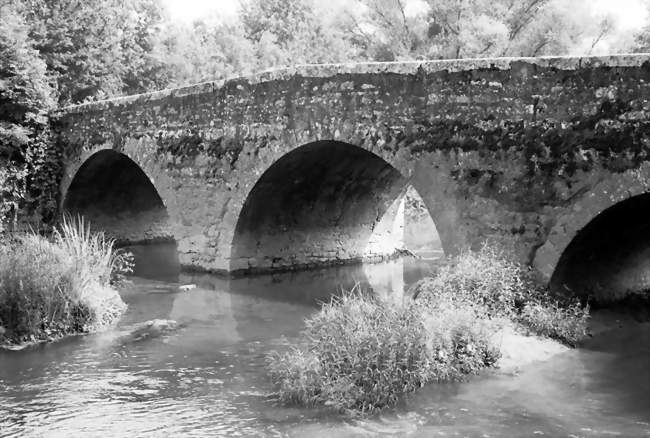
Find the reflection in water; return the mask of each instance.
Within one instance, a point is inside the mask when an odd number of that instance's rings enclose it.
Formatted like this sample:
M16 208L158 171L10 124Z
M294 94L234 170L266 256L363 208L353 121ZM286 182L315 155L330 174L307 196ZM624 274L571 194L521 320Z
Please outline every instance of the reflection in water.
M172 281L176 281L179 275L180 269L177 246L176 242L157 242L144 245L140 244L134 245L125 245L120 248L133 254L135 264L134 268L133 275L145 278Z
M137 279L121 293L130 307L118 326L108 332L73 338L19 352L0 352L0 436L312 436L505 436L650 436L650 333L649 324L635 324L592 340L585 348L564 353L514 376L493 372L461 384L430 385L409 398L395 409L365 420L347 419L321 410L279 406L265 372L265 355L298 335L306 318L339 287L349 288L359 281L382 295L394 289L404 292L412 282L434 267L407 259L386 264L332 269L228 280L208 275L180 275L179 282ZM168 332L137 341L128 336L136 325L155 318L176 320L179 326ZM181 292L179 284L195 283L197 288Z

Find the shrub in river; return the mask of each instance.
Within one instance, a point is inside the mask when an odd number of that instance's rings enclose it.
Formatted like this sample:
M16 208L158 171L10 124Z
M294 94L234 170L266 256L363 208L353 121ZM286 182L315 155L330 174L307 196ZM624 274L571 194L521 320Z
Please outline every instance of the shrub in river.
M578 302L570 302L562 303L558 301L554 301L549 297L545 299L532 300L524 305L517 319L526 327L535 334L548 337L559 340L571 346L574 346L587 335L587 324L589 316L589 307L584 307Z
M372 412L395 403L401 395L413 391L427 383L456 380L496 363L500 355L498 348L492 343L503 324L514 320L536 334L552 337L573 345L585 335L588 310L577 303L561 304L535 283L531 271L512 261L504 251L484 246L480 251L464 253L453 259L433 277L421 280L410 290L414 298L399 305L372 295L352 292L333 299L307 321L298 345L283 353L274 352L269 357L270 376L278 387L281 401L306 405L325 404L341 410L356 412Z
M300 344L283 353L272 353L269 357L269 367L272 380L277 384L281 401L307 405L322 404L346 411L359 412L372 412L395 403L402 394L411 392L429 382L455 380L495 363L499 353L488 340L495 330L489 320L480 317L475 307L440 298L426 307L410 300L399 306L368 294L351 291L323 305L322 310L307 320Z
M501 249L485 245L477 252L466 252L452 259L446 265L441 267L435 276L421 280L411 288L411 292L416 299L422 301L428 301L443 296L459 302L466 302L482 306L493 316L511 316L515 310L525 298L527 291L534 288L532 277L528 271L515 262Z
M110 286L118 280L118 271L129 269L129 256L113 249L113 241L105 238L102 233L92 233L82 219L72 220L66 218L50 240L35 234L15 235L0 245L0 327L4 327L0 339L0 344L18 344L30 341L50 339L67 334L94 331L112 322L123 313L125 306L116 290Z
M505 251L497 247L484 245L479 251L464 253L454 258L433 277L424 279L414 285L411 290L416 300L426 302L436 299L440 296L449 296L453 301L480 304L494 317L506 317L520 324L528 330L538 335L554 338L572 346L585 337L590 309L577 302L557 299L552 296L547 289L540 286L534 279L531 270L513 261Z

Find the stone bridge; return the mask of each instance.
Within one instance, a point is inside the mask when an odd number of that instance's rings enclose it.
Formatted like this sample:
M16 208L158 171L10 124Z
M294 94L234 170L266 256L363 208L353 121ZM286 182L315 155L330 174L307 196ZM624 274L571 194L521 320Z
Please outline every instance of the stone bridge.
M60 112L56 128L64 152L65 170L61 184L61 210L87 215L93 224L124 242L175 241L183 267L218 272L244 272L303 268L386 256L400 246L395 220L401 213L399 202L407 186L417 189L435 224L446 254L481 245L486 240L504 244L548 281L571 290L581 287L605 299L649 287L650 261L650 121L650 55L623 55L610 57L493 59L302 66L231 80L203 84L70 107Z

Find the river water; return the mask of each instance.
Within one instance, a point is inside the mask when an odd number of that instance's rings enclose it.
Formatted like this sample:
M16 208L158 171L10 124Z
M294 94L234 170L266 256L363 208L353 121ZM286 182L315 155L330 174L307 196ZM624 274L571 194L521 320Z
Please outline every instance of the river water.
M435 263L406 260L380 264L227 280L209 275L183 275L154 279L136 277L120 292L130 307L116 328L102 333L76 337L19 351L0 351L0 437L79 437L274 436L317 437L387 436L512 437L537 436L564 437L650 437L650 324L630 323L592 338L583 348L567 351L516 373L489 371L464 383L427 386L394 408L367 419L351 419L323 410L281 406L276 400L265 372L265 355L298 335L306 318L339 287L348 288L360 281L380 294L403 290L432 269ZM129 335L137 324L154 319L173 319L179 323L178 329L140 339ZM190 291L178 289L183 284L196 284Z

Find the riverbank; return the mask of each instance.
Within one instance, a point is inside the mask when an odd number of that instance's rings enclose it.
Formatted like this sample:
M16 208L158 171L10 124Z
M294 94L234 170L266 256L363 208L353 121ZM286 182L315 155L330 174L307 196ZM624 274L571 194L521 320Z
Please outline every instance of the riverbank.
M495 365L496 373L509 374L517 374L531 364L549 361L555 356L573 349L558 341L528 333L523 329L510 324L496 334L494 341L500 345L501 356ZM587 328L587 335L576 349L597 348L612 350L624 338L627 332L648 331L650 327L650 320L627 308L615 308L604 308L591 312Z
M49 239L34 233L17 234L6 237L0 244L0 347L8 349L19 349L42 342L50 342L69 335L93 332L110 325L120 317L126 307L115 287L121 279L121 274L129 270L129 257L113 250L113 241L105 238L102 233L91 233L89 226L80 219L75 221L66 219Z
M556 355L570 350L571 348L556 340L527 333L521 328L516 327L514 324L508 324L498 332L494 334L492 341L499 346L499 350L501 355L495 366L499 373L510 374L516 374L526 367L533 363L545 361Z

